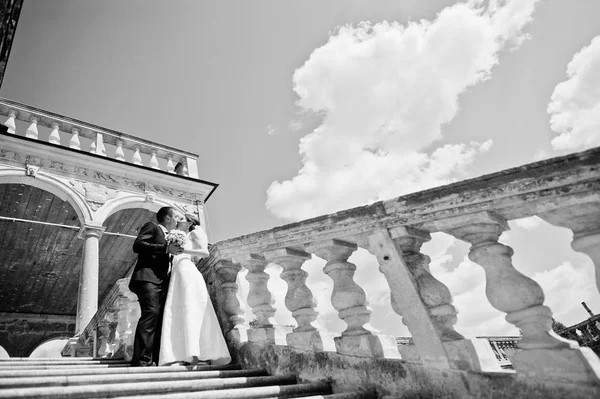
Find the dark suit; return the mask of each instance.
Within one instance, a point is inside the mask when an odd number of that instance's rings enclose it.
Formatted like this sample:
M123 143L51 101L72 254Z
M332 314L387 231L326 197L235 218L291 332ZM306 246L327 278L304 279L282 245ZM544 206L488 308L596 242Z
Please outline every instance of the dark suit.
M158 363L158 357L160 349L160 340L163 314L169 280L169 273L170 256L167 252L167 244L164 233L160 226L152 222L147 222L141 229L133 245L133 251L138 254L138 259L130 281L129 288L137 295L141 310L141 315L136 328L132 361L132 365L144 365L153 362Z

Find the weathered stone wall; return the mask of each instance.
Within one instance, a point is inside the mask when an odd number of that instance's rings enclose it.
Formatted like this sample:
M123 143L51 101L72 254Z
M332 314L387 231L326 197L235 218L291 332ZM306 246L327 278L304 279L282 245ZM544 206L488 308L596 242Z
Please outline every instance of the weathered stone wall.
M35 315L3 314L0 317L0 344L8 353L12 357L28 357L34 349L43 343L51 339L58 338L68 338L72 337L75 331L75 322L74 317Z
M272 375L296 374L301 381L306 382L327 379L331 380L334 392L339 393L375 389L379 398L478 398L544 399L549 398L600 398L600 388L578 385L539 383L524 378L520 378L513 372L486 374L447 369L439 370L392 359L372 359L341 355L331 352L322 352L316 353L299 351L287 346L271 345L250 342L242 345L238 350L239 360L244 368L259 367L266 368Z

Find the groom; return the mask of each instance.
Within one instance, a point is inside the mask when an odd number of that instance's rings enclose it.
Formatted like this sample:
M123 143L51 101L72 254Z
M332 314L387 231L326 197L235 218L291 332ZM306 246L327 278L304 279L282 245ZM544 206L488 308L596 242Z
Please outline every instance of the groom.
M184 250L177 244L168 244L165 238L169 231L175 228L182 216L172 207L163 207L156 213L157 224L151 221L143 225L133 245L133 251L138 254L138 259L129 284L129 289L137 295L141 310L141 315L136 328L132 361L131 365L140 367L157 365L160 348L160 339L163 313L169 281L170 256L180 254Z

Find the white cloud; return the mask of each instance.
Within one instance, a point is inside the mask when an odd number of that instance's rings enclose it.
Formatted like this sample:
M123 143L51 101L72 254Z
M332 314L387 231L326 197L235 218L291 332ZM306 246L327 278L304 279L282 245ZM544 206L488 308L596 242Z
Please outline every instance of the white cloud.
M270 135L274 135L276 132L274 125L270 124L268 125L267 126L267 133Z
M304 124L301 119L293 119L295 120L291 120L288 125L288 129L295 132L299 131L303 128Z
M443 8L434 21L422 21L404 26L394 22L362 23L355 27L341 27L325 45L313 51L309 59L294 73L294 89L299 97L298 104L303 111L324 114L323 123L299 142L303 165L297 175L290 180L272 183L268 190L267 209L282 219L298 220L443 184L465 177L468 167L477 155L488 150L493 142L448 144L431 150L431 144L440 138L442 125L452 120L458 112L458 96L470 87L489 76L499 51L508 43L517 44L523 38L522 27L530 20L536 0L492 2L486 10L480 1Z
M529 217L520 219L511 220L509 223L511 226L513 225L518 228L525 229L523 230L529 231L533 230L539 227L546 222L536 216Z
M580 303L585 301L595 313L600 313L600 295L596 286L595 279L595 270L591 260L587 259L583 263L575 265L570 262L566 261L562 263L554 269L534 274L534 280L538 282L543 289L546 295L546 305L550 307L553 311L555 319L568 326L578 323L589 317L588 313L584 309Z
M552 147L556 150L585 149L600 145L600 36L596 36L591 42L589 46L585 47L574 55L567 68L568 79L558 84L555 88L548 106L548 111L551 115L550 122L552 130L560 134L551 141Z

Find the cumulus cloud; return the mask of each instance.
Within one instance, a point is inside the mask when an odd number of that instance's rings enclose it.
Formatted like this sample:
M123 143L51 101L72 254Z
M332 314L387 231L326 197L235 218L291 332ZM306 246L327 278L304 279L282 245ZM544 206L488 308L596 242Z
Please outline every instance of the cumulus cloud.
M551 97L548 107L548 111L551 116L550 121L551 129L560 134L550 142L554 150L563 150L584 149L600 145L600 36L596 36L591 42L589 46L585 47L574 55L567 68L567 79L556 86Z
M486 9L480 0L444 8L434 20L402 25L394 22L368 23L341 27L326 44L314 51L304 65L293 73L294 90L299 97L298 104L302 111L322 114L322 124L301 139L299 147L303 165L295 177L284 182L273 182L267 191L267 209L284 220L297 220L400 195L409 192L448 183L464 177L476 156L489 149L493 142L447 144L437 148L430 147L442 135L442 125L451 121L458 112L458 97L470 87L489 77L500 50L509 45L517 45L523 38L522 28L531 18L536 0L516 1L489 1Z

